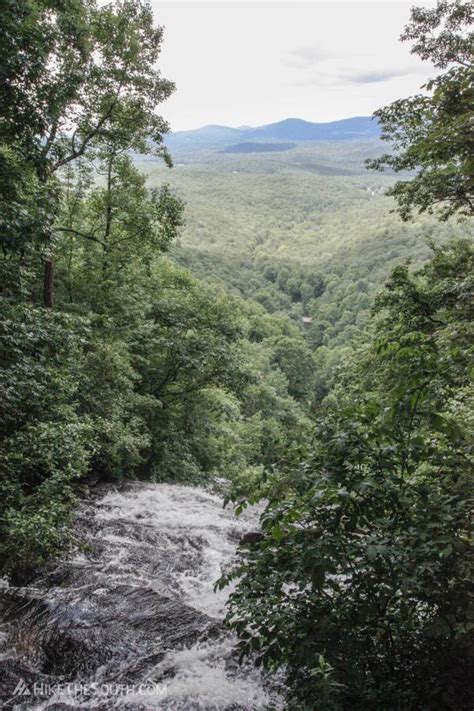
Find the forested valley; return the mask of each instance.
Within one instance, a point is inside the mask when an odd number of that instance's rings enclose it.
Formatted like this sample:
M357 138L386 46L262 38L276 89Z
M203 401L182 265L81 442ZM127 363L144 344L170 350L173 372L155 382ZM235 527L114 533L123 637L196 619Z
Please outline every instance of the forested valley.
M439 1L432 9L414 8L403 36L421 59L431 61L435 77L420 95L398 101L376 113L383 139L259 142L236 145L235 137L210 130L194 139L169 132L164 103L176 87L158 71L163 32L149 5L138 0L49 2L5 0L3 6L0 138L1 324L0 575L8 586L21 588L82 546L73 523L79 506L97 483L130 480L209 487L239 514L258 502L261 530L244 544L216 583L216 590L230 589L226 623L236 636L237 654L268 674L284 675L284 708L311 711L468 711L473 701L472 501L473 349L472 6L459 0Z

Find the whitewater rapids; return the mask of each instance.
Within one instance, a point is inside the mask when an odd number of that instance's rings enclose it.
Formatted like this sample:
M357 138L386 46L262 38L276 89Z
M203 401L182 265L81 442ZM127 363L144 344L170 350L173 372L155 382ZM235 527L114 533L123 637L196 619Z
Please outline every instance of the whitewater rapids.
M222 509L222 498L198 487L128 482L117 488L108 484L81 506L75 526L83 542L81 553L57 566L53 571L26 588L3 587L0 593L0 673L4 708L58 711L68 708L182 711L245 711L282 708L278 695L251 665L239 667L233 652L235 640L221 627L228 590L215 593L213 588L225 565L231 561L241 536L258 525L258 511L247 510L237 518L230 509Z

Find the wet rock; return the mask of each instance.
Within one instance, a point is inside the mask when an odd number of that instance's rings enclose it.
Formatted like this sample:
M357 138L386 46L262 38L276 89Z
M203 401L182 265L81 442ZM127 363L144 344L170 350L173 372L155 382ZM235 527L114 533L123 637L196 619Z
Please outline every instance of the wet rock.
M239 542L239 545L245 545L254 544L259 542L265 537L261 531L249 531L242 536Z
M36 662L41 672L74 678L91 672L99 666L115 659L125 661L148 654L163 655L166 650L183 647L222 631L221 623L197 611L174 598L161 595L150 589L121 585L111 589L89 587L81 591L80 598L75 590L53 589L40 593L37 589L28 596L28 588L9 592L9 602L4 607L4 619L14 618L16 627L12 635L12 641L21 653Z

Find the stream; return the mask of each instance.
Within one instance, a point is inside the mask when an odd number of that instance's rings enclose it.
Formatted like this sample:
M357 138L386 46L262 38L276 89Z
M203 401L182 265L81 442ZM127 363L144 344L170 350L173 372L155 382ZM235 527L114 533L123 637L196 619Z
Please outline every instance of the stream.
M234 651L235 640L222 626L227 591L212 591L223 566L231 560L242 534L258 527L258 512L247 510L237 518L230 509L223 509L221 497L198 487L127 482L119 486L101 484L96 494L81 505L75 525L84 543L80 552L57 565L52 571L25 588L0 587L0 697L2 708L18 710L31 709L60 711L72 708L95 709L206 711L229 711L284 708L277 692L251 664L239 666Z

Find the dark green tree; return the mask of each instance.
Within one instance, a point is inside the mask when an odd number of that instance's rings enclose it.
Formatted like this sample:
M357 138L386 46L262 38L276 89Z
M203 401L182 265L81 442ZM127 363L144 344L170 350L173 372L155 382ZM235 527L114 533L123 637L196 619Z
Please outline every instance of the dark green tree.
M239 635L242 654L255 655L258 663L270 668L285 667L292 692L290 708L362 711L468 710L474 690L469 670L474 654L472 639L474 605L470 581L472 573L471 519L472 457L472 401L473 315L471 301L474 252L467 241L438 250L429 265L412 275L404 266L396 269L378 301L373 343L349 364L318 417L312 454L289 464L283 486L280 473L266 492L269 502L262 517L263 541L241 550L231 576L240 581L231 596L227 622Z
M112 140L117 149L154 153L171 162L162 140L169 127L156 112L156 107L172 93L174 85L162 77L156 65L160 53L163 31L154 25L151 6L138 0L122 0L99 7L93 0L73 0L60 4L46 0L28 0L23 3L7 0L5 11L6 28L2 35L2 70L0 92L3 107L0 128L0 159L7 173L19 162L29 167L39 185L37 190L44 190L43 185L55 186L57 171ZM43 227L35 236L43 243L42 257L44 265L43 303L48 307L53 305L53 261L55 242L52 235L50 220L45 219ZM18 214L31 203L23 201L22 179L17 179L16 200ZM7 227L15 221L10 209L2 218ZM10 230L3 243L7 248L13 244ZM55 199L48 206L48 215L54 214ZM11 191L13 187L1 181L0 187ZM29 223L28 209L21 221Z
M237 587L231 595L227 621L239 636L242 655L253 655L259 665L286 670L290 690L289 708L323 711L469 710L474 692L470 670L474 656L472 578L472 408L473 316L471 298L474 255L470 241L459 241L438 249L425 267L412 274L406 265L396 268L378 301L370 339L334 377L335 385L321 398L311 453L297 452L264 492L268 501L262 520L263 539L239 551L237 563L220 584L237 579ZM472 6L461 2L439 2L435 10L414 9L403 38L415 41L413 51L445 71L428 84L429 95L399 101L378 112L384 138L394 143L394 152L369 163L371 167L418 171L413 178L397 182L391 191L405 220L415 211L433 211L439 206L439 217L472 216L472 38L467 27L472 18Z
M97 151L93 167L87 161L82 161L67 170L64 183L62 207L53 231L62 237L57 251L61 258L59 262L59 284L67 289L69 302L74 300L74 289L78 298L97 310L107 308L106 295L117 288L119 282L126 289L124 276L132 266L150 264L156 256L168 249L182 223L183 206L166 185L150 190L146 187L146 178L134 165L131 157L112 144ZM84 272L89 276L84 280Z
M472 32L473 9L471 3L458 0L439 0L434 9L412 8L410 21L401 37L403 41L413 42L411 51L425 61L431 61L435 68L442 71L425 85L426 93L399 100L374 112L382 128L382 139L391 142L393 151L367 163L369 167L381 170L389 167L395 171L417 171L417 176L398 181L387 193L395 197L400 215L405 219L409 218L414 210L421 212L437 212L442 220L454 214L469 215L474 212L474 133L472 122L474 107L474 70L473 66L474 36Z

